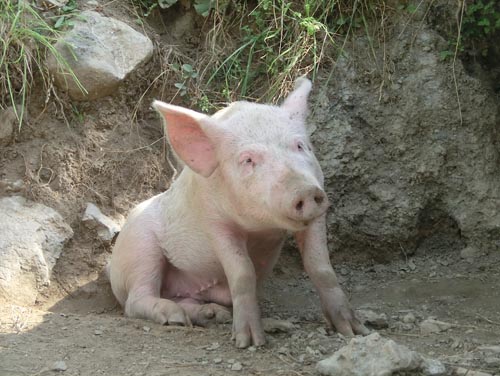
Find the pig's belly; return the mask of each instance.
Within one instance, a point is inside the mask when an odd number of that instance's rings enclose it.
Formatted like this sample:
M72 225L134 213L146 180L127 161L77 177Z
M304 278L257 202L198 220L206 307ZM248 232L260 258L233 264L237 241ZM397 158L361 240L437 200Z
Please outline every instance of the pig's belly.
M225 275L222 273L212 272L205 276L201 277L189 272L180 270L168 264L165 268L162 285L161 294L163 298L179 301L183 299L193 299L203 303L215 303L226 306L232 306L232 301L230 292Z

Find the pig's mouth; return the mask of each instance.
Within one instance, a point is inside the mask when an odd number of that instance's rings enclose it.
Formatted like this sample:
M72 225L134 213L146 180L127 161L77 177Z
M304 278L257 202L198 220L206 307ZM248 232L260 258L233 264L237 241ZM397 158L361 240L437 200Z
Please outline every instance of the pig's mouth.
M291 225L292 226L290 226L293 231L296 231L303 230L309 226L309 224L315 219L304 220L300 220L287 216L286 217L286 222Z

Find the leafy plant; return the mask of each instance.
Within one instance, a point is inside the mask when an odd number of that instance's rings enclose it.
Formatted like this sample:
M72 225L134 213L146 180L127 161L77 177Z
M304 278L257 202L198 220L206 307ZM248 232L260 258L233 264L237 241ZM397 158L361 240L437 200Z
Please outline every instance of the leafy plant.
M51 87L50 79L45 64L47 55L52 55L60 65L64 67L78 84L80 83L65 60L53 45L58 39L59 33L49 25L27 1L3 0L0 4L0 107L12 106L16 115L20 128L22 124L26 103L34 78L39 74L43 81L46 88Z
M442 59L454 56L455 46L459 52L466 52L476 56L476 51L480 53L484 57L488 56L492 43L495 43L496 35L500 30L500 3L495 0L478 0L468 4L465 1L461 4L464 8L461 14L461 22L459 22L460 29L459 31L460 39L448 42L453 48L441 52Z
M183 82L176 82L174 85L179 91L180 96L183 97L187 95L189 81L198 79L198 73L193 69L192 65L188 64L183 64L180 66L174 64L173 67L175 69L179 72Z
M462 25L464 37L479 37L492 35L496 30L500 30L500 4L496 1L493 0L487 1L478 0L466 7Z
M73 25L72 19L75 15L75 11L77 10L77 5L76 0L69 0L65 5L60 8L60 14L57 18L55 22L53 27L57 30L61 30L65 28Z
M176 59L189 62L191 64L169 63L160 76L174 75L173 82L179 96L204 111L222 107L224 103L244 98L271 101L283 96L290 88L291 83L299 76L306 75L314 79L319 69L332 64L340 53L348 36L354 33L364 34L372 52L374 42L378 35L368 27L370 19L379 17L387 7L384 0L306 0L302 2L282 0L260 0L256 2L232 0L190 0L199 14L208 15L209 19L204 25L205 42L204 51L193 60L191 56ZM160 8L158 0L133 0L146 6ZM164 7L174 5L177 0L168 0Z
M233 93L230 97L223 98L228 101L238 97L255 97L273 100L282 95L297 76L307 74L314 78L321 66L334 60L335 54L342 48L337 43L339 35L346 35L356 30L367 29L367 18L382 1L370 1L306 0L302 2L292 2L284 0L259 0L255 6L251 7L249 2L233 2L233 14L220 16L221 23L214 26L214 37L208 42L214 45L221 45L217 38L224 39L223 30L228 30L232 34L239 34L239 40L233 49L221 54L212 52L208 62L203 62L205 69L200 72L207 89L216 86L218 92ZM263 91L263 87L269 88Z
M144 18L150 15L153 10L159 7L161 9L167 9L178 3L178 0L131 0L135 5L142 9ZM193 6L197 13L205 17L209 15L211 9L215 8L214 7L215 0L193 0Z

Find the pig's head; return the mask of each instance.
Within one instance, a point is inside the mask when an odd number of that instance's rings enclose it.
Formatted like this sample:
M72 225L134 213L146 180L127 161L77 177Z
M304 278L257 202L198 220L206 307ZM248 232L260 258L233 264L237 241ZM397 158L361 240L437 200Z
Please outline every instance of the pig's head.
M297 80L295 89L279 107L245 102L236 102L210 117L190 110L156 101L154 106L164 118L169 141L177 156L193 171L206 178L207 184L224 192L214 192L214 199L226 200L231 204L222 206L230 208L230 215L239 223L249 228L281 228L294 231L304 229L310 222L324 213L329 205L323 186L323 175L308 138L305 121L308 112L307 99L312 83L304 78Z

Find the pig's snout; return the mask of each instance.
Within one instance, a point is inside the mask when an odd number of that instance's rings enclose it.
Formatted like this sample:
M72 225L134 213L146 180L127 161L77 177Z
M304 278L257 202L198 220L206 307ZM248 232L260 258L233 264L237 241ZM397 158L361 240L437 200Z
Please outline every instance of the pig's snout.
M293 200L291 206L291 219L298 221L309 221L317 217L325 212L329 205L327 197L324 191L317 187L310 187L300 191Z

